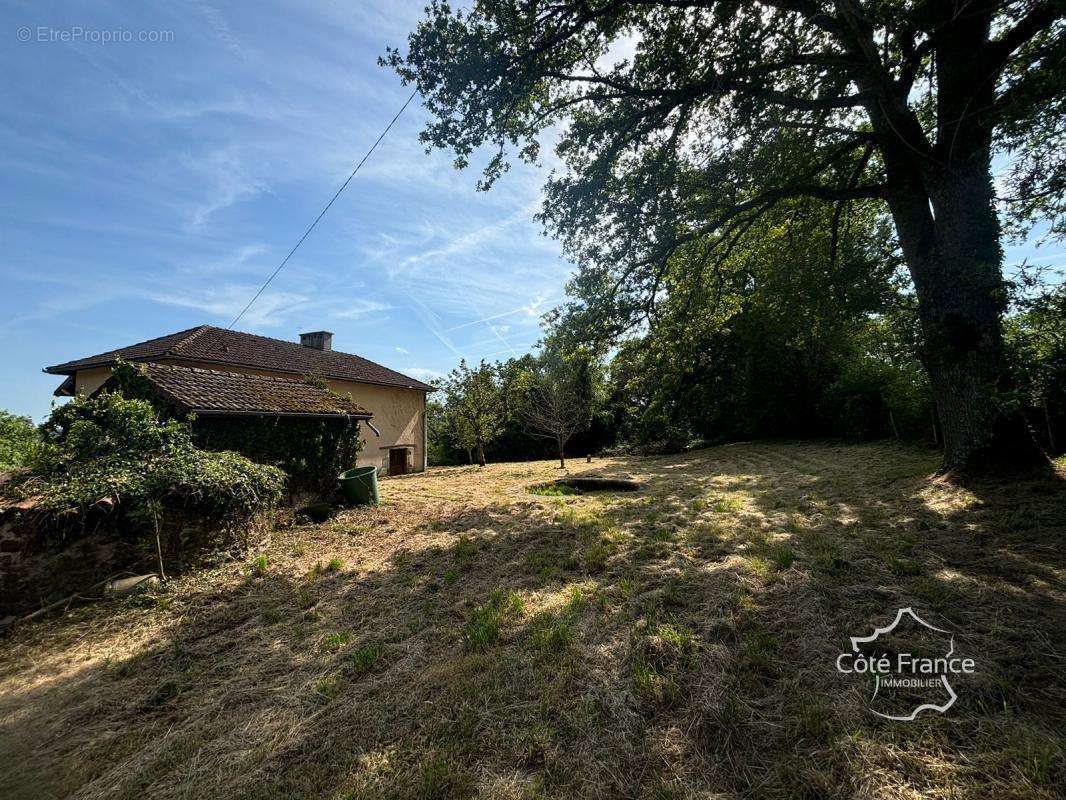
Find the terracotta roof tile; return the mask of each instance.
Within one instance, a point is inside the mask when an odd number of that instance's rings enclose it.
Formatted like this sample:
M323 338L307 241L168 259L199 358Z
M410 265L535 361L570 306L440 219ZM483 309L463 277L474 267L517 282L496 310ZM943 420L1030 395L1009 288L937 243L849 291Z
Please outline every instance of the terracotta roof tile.
M199 361L216 364L259 368L287 372L298 375L312 374L330 378L432 391L432 386L356 355L330 350L319 350L296 343L205 325L110 351L48 367L44 371L55 374L70 374L84 368L113 364L118 358L133 361L166 361L180 360Z
M372 413L351 400L302 380L270 376L260 376L154 363L149 363L142 366L146 376L161 396L187 410L202 414L229 413L279 415L347 415L370 418ZM113 388L113 378L96 391Z

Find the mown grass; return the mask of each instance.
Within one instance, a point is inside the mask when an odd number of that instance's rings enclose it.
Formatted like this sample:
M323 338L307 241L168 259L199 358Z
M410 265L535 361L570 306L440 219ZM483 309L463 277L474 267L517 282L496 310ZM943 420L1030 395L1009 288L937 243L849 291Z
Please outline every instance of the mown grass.
M383 485L389 505L343 512L328 523L279 531L261 558L180 576L158 597L88 605L22 629L0 644L0 797L165 798L684 798L737 797L1051 798L1062 796L1066 694L1059 665L1066 502L1060 481L960 487L930 478L936 456L897 445L779 444L734 445L673 457L611 461L571 468L637 476L647 482L640 495L529 493L558 475L552 462L449 469ZM978 673L958 682L958 703L945 716L924 714L914 723L890 723L870 714L868 683L839 676L833 663L852 635L867 633L906 604L955 635L956 648L978 662Z

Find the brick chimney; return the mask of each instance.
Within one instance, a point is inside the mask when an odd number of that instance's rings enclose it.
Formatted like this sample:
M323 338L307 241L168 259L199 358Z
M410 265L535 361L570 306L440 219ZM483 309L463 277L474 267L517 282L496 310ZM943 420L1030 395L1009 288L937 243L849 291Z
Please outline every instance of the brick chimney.
M326 331L318 331L314 332L300 333L300 342L302 346L325 351L332 350L332 332Z

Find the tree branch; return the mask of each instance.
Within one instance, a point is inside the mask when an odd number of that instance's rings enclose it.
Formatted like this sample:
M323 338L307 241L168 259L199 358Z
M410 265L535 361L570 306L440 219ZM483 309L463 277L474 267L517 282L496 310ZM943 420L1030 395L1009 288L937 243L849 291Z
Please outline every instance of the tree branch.
M1014 52L1047 27L1066 14L1066 8L1059 2L1037 2L1025 16L999 38L988 43L985 54L986 64L986 73L994 76L1003 70Z

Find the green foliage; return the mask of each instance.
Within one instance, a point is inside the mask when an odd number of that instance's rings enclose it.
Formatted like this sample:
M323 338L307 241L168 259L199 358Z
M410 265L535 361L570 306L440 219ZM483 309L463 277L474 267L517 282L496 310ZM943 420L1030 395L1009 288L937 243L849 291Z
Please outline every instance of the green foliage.
M1058 453L1066 451L1066 284L1047 285L1037 276L1022 276L1026 283L1016 301L1018 313L1007 319L1005 330L1009 361L1018 404L1025 409L1031 426L1038 438L1048 451Z
M457 168L468 166L480 147L488 149L480 188L488 188L507 171L511 158L537 162L546 136L557 136L556 154L563 165L548 178L540 218L578 268L567 289L572 299L565 310L579 342L611 351L630 332L651 340L647 347L621 355L639 417L631 436L677 446L694 436L826 432L827 416L852 435L879 435L924 403L925 386L850 348L848 339L862 334L862 315L891 314L891 303L870 303L869 290L883 284L883 268L903 259L920 302L923 360L945 419L941 419L947 468L991 452L1041 461L1014 413L1001 339L1005 295L1000 211L1021 230L1048 219L1051 236L1066 236L1063 199L1066 180L1062 10L1056 3L980 3L961 16L949 4L817 1L780 3L682 2L639 4L584 0L490 2L479 0L466 8L435 1L408 37L406 53L391 47L381 61L418 88L429 115L422 142L454 153ZM802 276L835 289L819 302L748 305L748 295ZM877 216L882 235L866 244L848 231ZM990 169L996 152L1010 152L1004 192ZM746 249L756 269L736 269L736 248Z
M470 368L463 359L457 368L440 382L445 401L441 420L437 427L447 430L455 445L467 453L467 460L472 462L476 456L479 464L485 464L485 447L501 433L506 416L504 398L496 368L483 361L475 368Z
M600 450L614 442L614 426L605 415L606 382L602 364L589 353L572 342L547 342L542 352L481 366L484 375L491 373L493 388L494 435L482 443L487 460L517 461L559 456L559 438L563 440L568 452L586 453ZM473 463L478 446L461 436L460 409L464 395L454 391L429 405L430 461L435 464ZM462 366L448 377L445 386L454 385L456 376L465 374Z
M194 447L189 425L174 420L162 420L148 401L125 398L115 393L103 393L93 397L78 397L55 409L40 430L44 441L33 459L30 473L5 489L16 496L37 498L37 511L72 523L82 521L95 508L103 510L115 507L129 520L143 526L163 508L175 506L195 507L221 517L248 514L278 501L285 477L279 469L255 464L234 452L207 452Z
M560 466L565 466L565 447L573 435L590 426L595 395L593 359L584 349L566 355L555 348L548 347L533 360L532 370L520 372L517 388L520 394L515 403L520 420L530 435L550 440L557 446L555 454L560 460Z
M353 467L362 444L359 421L346 419L328 420L291 418L249 417L228 418L202 417L192 421L193 438L197 446L210 451L233 450L258 463L278 466L288 477L287 488L293 491L311 491L327 496L334 490L339 473Z
M918 339L912 301L898 273L898 261L883 252L884 222L870 208L856 207L848 214L848 224L832 247L830 214L809 203L793 203L752 226L712 276L699 277L697 266L703 252L698 242L678 253L663 281L670 295L662 301L654 330L623 342L611 364L611 416L621 422L620 436L643 446L671 450L696 442L772 436L812 436L829 434L860 438L899 435L913 438L928 434L932 404L926 379L917 358ZM556 321L558 335L573 339L587 336L587 326L595 324L587 315L565 314Z
M946 182L900 186L896 170L955 170L963 149L988 153L993 146L1012 152L1008 211L1025 224L1047 217L1061 234L1066 161L1063 157L1061 31L1051 10L1018 24L1026 10L1021 3L986 4L962 21L945 6L864 2L854 6L816 2L771 5L710 2L639 4L561 0L546 14L534 0L509 3L432 4L408 38L406 54L390 47L382 62L418 86L431 115L421 138L429 146L453 151L457 168L466 167L479 146L491 148L481 183L486 188L506 172L509 158L537 161L545 132L562 131L557 151L565 166L549 178L542 218L580 267L573 288L608 313L612 329L644 318L661 288L664 262L704 232L716 235L701 259L708 267L750 221L780 202L802 196L842 203L913 189L942 201ZM605 59L613 44L639 42L626 58ZM979 83L953 81L954 69L969 71ZM998 42L1016 36L1009 51ZM957 160L936 160L947 151Z
M25 466L31 457L32 452L39 441L36 429L29 417L19 416L6 411L0 410L0 469Z

